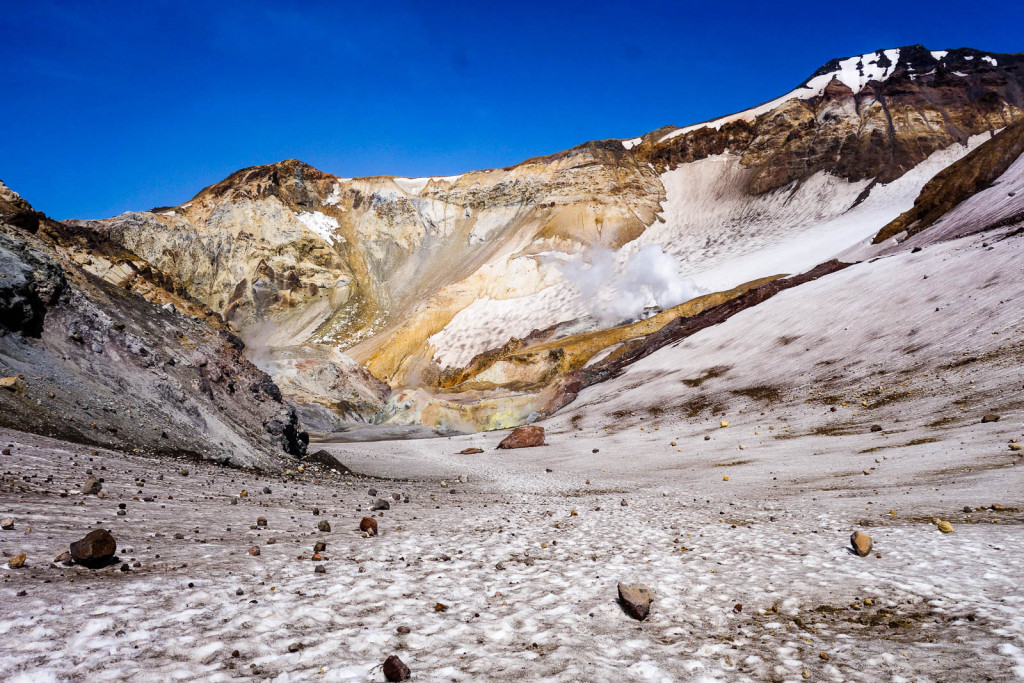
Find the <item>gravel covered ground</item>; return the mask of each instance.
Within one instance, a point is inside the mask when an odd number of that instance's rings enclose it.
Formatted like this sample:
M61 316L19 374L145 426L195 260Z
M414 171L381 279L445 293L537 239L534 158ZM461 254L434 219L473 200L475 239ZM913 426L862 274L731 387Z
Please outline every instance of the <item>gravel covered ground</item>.
M11 432L1 435L14 454L4 459L3 514L15 518L15 530L0 532L3 555L28 554L25 568L6 571L0 589L0 677L9 680L170 680L174 679L383 680L380 663L397 653L420 679L694 680L982 680L1008 680L1024 674L1024 600L1019 589L1024 561L1018 500L1023 469L996 447L1006 432L979 425L970 435L991 444L990 453L935 452L933 443L894 449L869 478L856 465L823 455L828 437L781 441L762 457L780 466L713 462L680 456L655 476L637 465L643 438L626 432L599 439L575 438L567 431L549 433L547 448L457 456L466 442L493 443L494 435L448 440L373 444L346 452L349 466L386 473L417 457L415 481L303 475L274 478L190 463L185 477L177 464L84 449ZM109 528L118 540L120 561L140 565L122 573L119 562L101 571L50 564L59 551L92 528ZM616 603L616 582L646 582L655 595L651 616L641 623L628 618ZM357 525L382 496L391 506L377 518L381 535L364 539ZM846 550L853 527L871 534L877 553L861 559ZM104 477L103 498L76 493L88 469ZM942 534L930 521L934 515L953 522L954 534ZM310 561L317 540L328 543L323 562ZM1007 510L962 512L1000 502ZM965 458L986 460L986 467L965 467Z
M14 529L0 531L2 557L26 553L25 567L3 570L0 585L0 680L385 680L380 664L396 653L419 680L715 680L1006 681L1024 677L1024 504L1020 441L1024 440L1021 353L1021 240L979 236L855 266L786 293L631 366L619 379L587 389L568 409L546 422L547 447L494 451L504 432L435 439L318 445L363 477L335 473L315 465L300 473L272 475L99 451L11 431L1 431L0 518L12 517ZM108 528L117 537L119 561L99 571L51 563L72 542L94 528ZM617 582L648 584L654 595L650 616L641 623L626 615L615 599ZM854 529L871 535L875 549L865 558L848 551ZM103 498L79 492L89 472L103 479ZM364 538L359 520L373 514L381 535ZM311 559L317 541L327 543L320 562ZM389 500L389 510L370 511L376 499ZM940 532L935 518L951 523L953 533Z

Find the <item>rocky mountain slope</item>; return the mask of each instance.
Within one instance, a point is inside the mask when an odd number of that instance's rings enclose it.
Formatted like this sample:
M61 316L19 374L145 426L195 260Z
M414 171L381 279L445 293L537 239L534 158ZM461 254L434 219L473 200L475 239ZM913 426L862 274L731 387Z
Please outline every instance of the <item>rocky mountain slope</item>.
M241 337L291 361L265 367L325 427L335 418L414 422L464 429L496 428L529 420L546 404L552 382L628 341L623 325L699 296L730 291L761 279L805 271L878 234L909 210L932 177L1024 117L1024 57L965 49L933 51L915 45L830 61L790 93L747 111L683 128L663 128L633 140L602 140L509 167L435 178L339 178L293 160L240 171L182 204L75 225L146 259L198 301L237 325ZM329 387L296 371L298 360L316 363L341 351L373 374L346 373ZM651 265L661 254L676 260L668 269ZM542 342L541 353L518 353L526 346ZM397 390L385 404L387 391L373 377ZM647 279L622 280L636 270ZM335 355L335 366L354 367Z
M243 355L244 343L224 326L217 314L190 299L174 281L128 251L45 217L5 185L0 188L0 425L86 444L128 451L273 469L280 467L287 457L303 455L307 438L299 426L295 409L282 400L281 392L269 376L251 364Z

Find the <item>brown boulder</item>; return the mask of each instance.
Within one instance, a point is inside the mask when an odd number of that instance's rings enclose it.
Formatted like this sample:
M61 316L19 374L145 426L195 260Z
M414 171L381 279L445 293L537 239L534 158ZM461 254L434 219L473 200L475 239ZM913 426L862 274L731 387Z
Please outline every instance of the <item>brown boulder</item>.
M458 454L466 455L467 454L479 454L484 452L483 449L470 447L458 452Z
M392 655L386 659L383 665L383 672L387 681L395 682L408 680L411 676L411 671L398 656Z
M869 535L859 531L855 531L851 536L851 546L858 556L865 557L871 552L873 545L872 540Z
M377 535L378 531L378 524L376 520L370 517L364 517L361 521L359 527L361 531L371 535Z
M504 439L499 444L497 448L502 449L511 449L529 447L535 447L544 445L544 441L545 435L543 427L529 425L516 428Z
M324 532L331 532L331 527L328 521L324 520L318 523L317 527L319 531Z
M648 586L642 584L637 584L629 585L619 582L617 588L618 588L619 600L621 605L627 614L638 620L645 620L649 614L652 598L652 594Z
M983 423L989 423L996 422L1000 420L1000 416L996 414L986 414L981 421Z
M19 569L23 567L27 559L26 553L21 553L9 559L8 564L9 569Z
M88 533L84 538L74 542L70 545L71 558L78 564L91 568L100 568L110 563L116 551L116 541L109 531L102 529L98 529Z
M95 477L90 475L86 480L82 488L82 493L88 495L98 494L102 488L102 483Z

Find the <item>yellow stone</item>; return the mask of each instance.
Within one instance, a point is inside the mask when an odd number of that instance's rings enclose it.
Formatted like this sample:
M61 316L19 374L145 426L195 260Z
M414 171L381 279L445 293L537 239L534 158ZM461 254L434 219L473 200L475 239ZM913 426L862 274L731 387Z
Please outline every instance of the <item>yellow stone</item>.
M6 389L10 391L17 391L22 387L23 383L18 376L14 376L10 377L6 377L0 378L0 388Z

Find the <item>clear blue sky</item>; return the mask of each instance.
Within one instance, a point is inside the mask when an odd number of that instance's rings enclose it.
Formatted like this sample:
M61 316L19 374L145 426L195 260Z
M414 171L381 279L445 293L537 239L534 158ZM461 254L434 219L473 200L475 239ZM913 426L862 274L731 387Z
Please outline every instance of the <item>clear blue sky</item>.
M447 175L477 168L503 166L593 139L636 136L667 124L681 125L746 108L786 92L828 59L919 42L934 49L968 46L995 52L1024 52L1024 2L999 1L906 3L648 2L334 2L139 0L124 2L34 0L4 3L1 19L0 178L53 218L96 217L181 202L239 168L295 157L337 175Z

